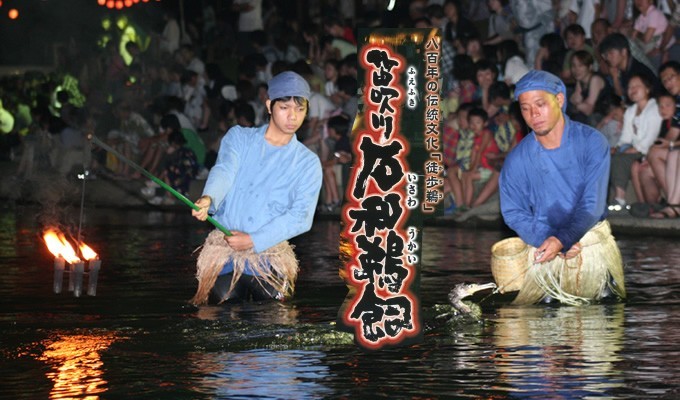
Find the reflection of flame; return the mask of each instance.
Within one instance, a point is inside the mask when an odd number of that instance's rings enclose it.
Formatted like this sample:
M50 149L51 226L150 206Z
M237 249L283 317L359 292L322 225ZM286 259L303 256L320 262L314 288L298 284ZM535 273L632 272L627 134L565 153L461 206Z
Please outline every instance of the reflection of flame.
M53 381L54 385L49 398L95 398L108 390L108 382L103 379L103 362L101 358L101 352L108 349L118 338L112 335L73 335L71 336L62 336L55 340L50 339L50 343L45 344L46 349L39 359L53 366L56 369L47 373L47 378Z
M50 229L45 232L43 236L49 250L55 257L61 257L71 264L80 262L80 260L72 246L61 232Z
M89 260L96 259L98 255L95 251L86 244L81 242L80 249L81 254L85 260Z

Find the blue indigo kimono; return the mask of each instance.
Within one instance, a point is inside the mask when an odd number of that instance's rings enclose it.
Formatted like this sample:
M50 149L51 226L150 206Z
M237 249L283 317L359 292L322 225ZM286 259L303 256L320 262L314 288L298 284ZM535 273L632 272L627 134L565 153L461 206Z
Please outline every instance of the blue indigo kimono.
M567 251L577 242L598 222L605 218L610 164L610 148L604 135L591 127L571 120L565 115L565 127L560 147L546 150L537 140L533 131L512 150L505 161L500 177L500 202L502 214L507 225L516 232L523 241L538 248L548 237L555 236L563 245L563 252Z
M319 158L293 136L290 142L283 146L275 146L268 143L264 136L268 125L256 128L247 128L236 126L230 129L222 140L215 165L210 171L203 193L211 197L212 203L209 212L219 222L228 229L245 232L250 235L254 244L254 250L259 253L281 242L308 231L311 227L322 183L322 170Z

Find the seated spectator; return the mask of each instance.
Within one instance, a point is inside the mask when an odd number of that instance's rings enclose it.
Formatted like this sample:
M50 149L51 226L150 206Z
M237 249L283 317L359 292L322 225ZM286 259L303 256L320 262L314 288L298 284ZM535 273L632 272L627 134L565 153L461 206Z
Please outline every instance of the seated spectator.
M325 81L324 88L324 95L332 99L333 95L337 92L337 80L339 76L339 62L336 60L326 60L324 64L324 77Z
M483 59L475 63L475 71L476 81L478 88L474 100L480 102L484 111L486 111L487 115L494 115L497 111L496 107L490 103L488 94L489 89L493 83L497 81L499 72L495 63L489 60Z
M634 3L635 8L639 11L639 15L636 17L633 28L632 39L638 42L642 47L652 63L656 67L660 65L664 53L673 45L675 41L673 37L668 40L662 40L669 24L667 19L663 12L656 8L652 0L636 0ZM662 41L665 47L661 48Z
M490 101L499 110L496 114L490 117L489 128L493 134L494 140L498 147L499 153L495 155L491 154L488 155L489 163L496 171L500 171L504 160L509 151L516 146L523 137L523 131L521 126L513 116L513 112L512 108L514 103L511 96L510 87L504 82L495 82L489 90Z
M539 43L540 47L537 51L534 63L534 69L546 71L558 76L560 76L564 63L566 51L567 51L562 38L558 33L549 33L541 36Z
M461 52L470 56L475 63L483 59L486 59L487 57L485 53L481 38L479 36L467 35L460 40L463 51Z
M524 55L520 50L516 41L509 39L499 43L496 49L498 63L502 66L502 70L504 81L509 85L515 85L520 78L526 74L529 70L524 61Z
M565 84L569 85L574 83L574 79L572 75L571 64L573 54L578 51L585 51L594 56L595 52L586 42L586 34L584 29L581 25L575 24L571 24L565 29L564 36L568 51L564 58L564 62L560 76L565 83Z
M667 206L660 210L659 212L650 214L651 218L676 218L680 217L680 151L678 151L680 147L676 147L677 141L672 141L671 140L666 162L665 175L665 179L667 183Z
M332 150L324 161L322 159L323 175L324 200L323 211L335 211L341 205L344 191L346 186L349 174L349 169L352 158L352 151L349 137L350 121L345 115L339 115L329 118L327 124L328 138L326 139L328 148ZM340 185L338 185L338 174L340 179ZM340 168L338 172L338 165Z
M652 88L655 90L660 86L654 72L631 55L628 39L623 35L619 33L612 33L603 39L599 46L599 50L608 66L608 77L616 94L625 98L628 92L627 88L630 79L635 75L646 75L648 80L652 82Z
M661 202L661 193L662 187L661 182L663 182L663 189L667 190L668 186L665 179L667 159L672 145L678 140L678 135L680 132L680 128L671 126L676 107L675 97L666 92L657 96L658 110L662 120L658 138L650 148L648 152L646 160L639 160L634 162L631 168L631 178L638 201L642 203L653 204L657 204Z
M447 19L443 32L443 39L453 44L456 49L458 49L457 53L463 53L463 47L461 41L465 36L475 36L480 37L475 26L469 19L465 17L463 12L457 0L446 0L442 8Z
M669 191L667 199L667 206L657 212L649 214L651 218L676 218L680 217L680 151L673 151L669 153L666 171L666 179L669 184ZM674 150L678 150L678 148L674 148Z
M488 119L488 114L482 109L477 108L470 110L468 116L469 129L474 133L474 147L471 154L470 169L463 173L462 181L463 195L463 207L473 208L485 203L498 188L498 183L499 173L489 162L490 157L499 153L498 148L491 132L487 127ZM474 185L476 181L485 182L484 187L479 191L479 195L475 196L475 187Z
M342 23L339 19L335 18L327 18L324 22L324 31L328 34L334 37L342 39L356 46L357 42L352 28Z
M664 138L660 139L661 143L653 147L648 156L649 161L655 177L659 184L663 193L668 194L669 192L668 184L666 180L666 167L670 146L670 142L680 139L680 64L676 61L671 61L661 66L660 73L664 88L674 99L675 108L674 115L670 121L669 131ZM659 106L661 110L661 104Z
M507 0L487 0L487 5L490 12L488 23L488 32L486 41L483 43L486 45L496 45L506 40L511 40L515 41L513 30L516 24L512 11Z
M337 83L338 87L338 90L333 98L338 102L334 104L341 109L342 113L348 117L353 122L358 110L358 94L357 96L358 83L355 77L351 76L340 76Z
M303 142L308 148L314 152L323 160L327 158L329 150L326 146L325 141L327 137L326 123L328 119L337 109L335 105L324 95L312 89L308 104L307 121L307 131Z
M186 142L181 132L174 130L168 135L168 145L163 162L163 169L159 178L178 192L185 196L189 195L190 184L198 172L198 164L195 155L192 150L185 146ZM148 197L149 204L158 205L164 204L170 205L175 203L175 198L171 194L160 187L152 181L147 181L147 186L141 189L144 196Z
M567 112L573 120L593 126L603 117L597 111L596 105L611 92L611 88L602 76L594 71L594 60L592 54L584 50L580 50L572 53L571 68L571 75L576 83L575 88L569 99L569 103Z
M454 63L452 77L452 89L447 93L442 105L444 116L456 111L459 105L473 102L477 93L477 86L475 82L475 65L470 56L466 54L457 54L454 58Z
M186 69L183 73L181 78L182 88L182 99L185 104L184 109L184 113L190 120L194 126L201 130L207 130L210 114L210 110L204 86L200 84L200 77L198 73L192 70Z
M598 123L596 127L607 139L610 147L614 149L619 142L623 126L623 118L626 107L624 105L620 97L611 92L608 96L604 97L598 106L603 112L604 116Z
M596 15L600 10L600 6L601 0L582 0L574 1L572 0L570 6L569 15L568 19L574 24L581 26L583 30L584 37L587 41L591 39L591 27L593 20L598 16ZM568 25L565 31L569 29Z
M233 105L233 110L235 122L234 125L240 125L244 127L255 127L256 116L255 111L250 102L243 101L238 99Z
M522 34L523 50L527 57L526 61L527 65L534 65L536 60L540 42L542 37L546 34L551 32L555 32L553 0L510 0L510 4L513 12L517 17L518 31Z
M444 162L446 170L446 177L445 188L450 190L448 199L449 203L445 211L446 215L451 213L456 209L457 203L463 206L463 192L461 178L462 171L466 171L468 168L470 152L472 148L472 141L469 139L470 145L465 146L466 139L468 138L472 139L474 134L468 131L468 112L475 107L473 103L462 103L458 109L447 121L444 126L442 137L444 153ZM467 163L463 161L464 154L468 154ZM464 146L465 147L470 151L463 151ZM461 150L459 154L458 150L460 145Z
M598 49L603 39L610 34L617 32L617 31L606 18L599 18L594 21L591 26L592 38L592 45L594 49ZM651 70L655 69L645 54L644 50L634 41L626 36L629 46L631 56L646 66ZM596 63L598 71L604 76L609 75L609 69L608 65L604 59L603 55L600 51L596 51Z
M628 85L628 98L634 103L625 110L622 135L611 160L611 178L610 183L614 190L614 205L626 207L626 189L631 176L631 167L633 162L646 156L649 149L658 136L661 123L661 118L655 98L651 96L653 88L652 83L646 74L631 75Z
M139 145L141 139L154 136L154 131L146 120L139 113L132 111L128 103L120 102L114 109L114 115L117 119L118 123L118 129L109 131L107 138L108 143L125 157L129 159L136 160L141 157L141 153ZM107 166L114 174L114 178L128 179L132 177L129 165L123 162L119 162L113 155L107 155Z

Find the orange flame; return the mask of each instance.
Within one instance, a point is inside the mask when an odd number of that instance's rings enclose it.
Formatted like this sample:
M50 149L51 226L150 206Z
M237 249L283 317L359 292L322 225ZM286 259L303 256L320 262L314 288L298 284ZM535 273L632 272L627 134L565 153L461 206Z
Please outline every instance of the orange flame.
M68 241L63 234L52 229L49 229L44 233L43 238L50 252L56 257L63 257L68 263L73 264L81 261L72 245Z
M90 260L95 259L99 256L98 255L95 251L86 244L85 243L81 243L80 247L79 245L81 256L86 260Z

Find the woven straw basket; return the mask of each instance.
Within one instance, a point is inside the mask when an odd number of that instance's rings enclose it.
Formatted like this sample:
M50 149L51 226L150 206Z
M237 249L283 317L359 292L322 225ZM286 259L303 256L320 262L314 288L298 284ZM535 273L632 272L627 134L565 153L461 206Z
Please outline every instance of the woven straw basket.
M492 254L491 265L492 274L501 293L521 290L524 280L525 271L526 273L529 246L517 237L512 237L500 241L494 244L491 249Z

